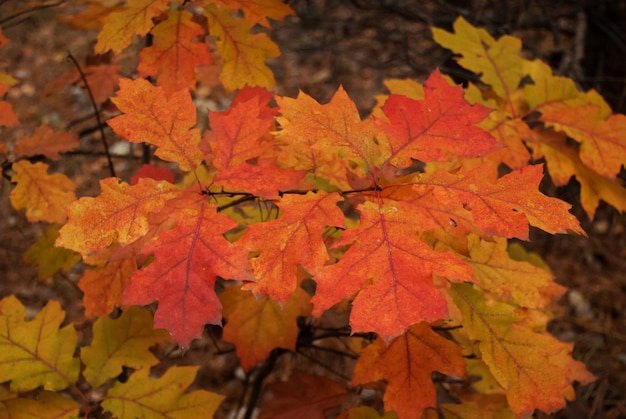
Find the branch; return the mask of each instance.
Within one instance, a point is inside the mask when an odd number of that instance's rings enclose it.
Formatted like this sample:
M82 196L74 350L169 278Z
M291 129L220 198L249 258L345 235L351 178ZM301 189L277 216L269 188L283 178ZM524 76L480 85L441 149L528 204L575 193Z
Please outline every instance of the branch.
M68 50L67 60L72 62L76 68L79 73L87 91L89 95L94 110L101 136L107 158L110 171L111 177L116 177L115 171L104 132L102 126L103 124L100 118L100 114L91 89L83 71L74 56Z

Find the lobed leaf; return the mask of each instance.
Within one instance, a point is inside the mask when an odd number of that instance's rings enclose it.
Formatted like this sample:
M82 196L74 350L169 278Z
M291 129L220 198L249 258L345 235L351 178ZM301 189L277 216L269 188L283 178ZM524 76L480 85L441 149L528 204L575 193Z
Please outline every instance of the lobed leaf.
M122 367L128 367L136 369L148 369L160 361L149 351L149 347L168 340L170 335L163 329L153 329L152 315L148 312L137 307L129 307L119 318L115 319L104 317L97 319L93 326L93 337L91 345L81 348L80 358L85 365L83 375L86 380L94 389L100 386L110 379L118 376L122 371Z
M11 381L10 387L12 391L20 392L33 390L40 386L46 390L57 391L65 389L76 382L80 368L80 362L73 356L77 343L77 337L75 328L71 325L58 329L66 316L57 301L51 301L30 321L25 320L26 312L25 307L13 295L0 300L0 382Z
M74 191L76 187L75 183L66 176L60 173L48 174L48 165L40 162L33 164L26 160L21 160L12 164L14 173L10 181L17 183L10 195L11 203L16 210L26 209L26 218L31 222L44 221L54 223L64 223L67 217L65 208L76 199Z
M141 79L132 80L126 79L120 79L120 87L117 96L111 99L123 114L112 119L107 122L116 133L134 143L147 143L157 147L155 155L165 160L176 162L182 170L189 171L194 170L200 163L203 157L198 145L200 141L199 129L192 129L196 122L196 110L187 88L169 94L160 86L152 86L147 80Z
M383 340L379 339L362 351L357 362L352 380L353 384L363 384L385 379L387 384L383 401L387 411L395 411L398 417L420 419L425 409L429 407L437 407L436 392L432 379L432 373L436 371L449 375L459 377L465 377L465 366L460 347L455 343L442 337L433 331L428 323L420 322L387 345Z
M185 367L172 366L162 377L155 379L149 378L149 369L141 369L132 374L126 383L117 382L107 393L107 397L102 401L102 407L119 419L150 418L162 418L183 419L197 417L211 417L215 412L225 397L220 395L202 390L188 392L184 391L193 383L198 367L193 366Z

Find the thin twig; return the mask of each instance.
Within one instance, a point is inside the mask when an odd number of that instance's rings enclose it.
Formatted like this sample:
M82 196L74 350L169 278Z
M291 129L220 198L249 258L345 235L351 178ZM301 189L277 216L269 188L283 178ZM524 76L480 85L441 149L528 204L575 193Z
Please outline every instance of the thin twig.
M1 19L0 20L0 25L3 25L4 23L16 18L22 15L36 11L57 6L65 2L65 0L59 0L58 2L54 3L46 4L25 9L18 12L5 18Z
M286 352L284 349L276 348L271 352L266 361L259 370L257 375L254 381L251 393L243 419L251 419L256 405L261 394L262 385L265 379L272 371L279 356Z
M75 57L68 50L67 60L72 62L76 68L79 73L87 91L89 95L94 110L101 136L107 158L110 171L111 177L116 177L115 171L109 150L104 131L102 127L102 122L100 118L100 114L91 89L85 75Z

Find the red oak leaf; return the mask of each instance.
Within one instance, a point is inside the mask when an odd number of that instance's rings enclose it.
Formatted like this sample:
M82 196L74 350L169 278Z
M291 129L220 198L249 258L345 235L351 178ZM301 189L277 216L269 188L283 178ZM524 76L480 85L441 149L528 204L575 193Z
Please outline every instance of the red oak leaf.
M462 378L466 375L466 368L460 345L442 337L433 331L428 323L422 322L413 326L403 335L395 339L388 345L380 338L362 351L356 365L352 382L357 385L384 379L388 381L383 400L387 411L393 410L402 418L411 418L420 419L425 409L429 407L436 407L436 393L431 374L435 371Z
M267 295L280 302L285 302L294 291L297 284L296 273L299 265L313 275L330 259L323 240L323 233L327 226L342 226L344 215L336 204L342 197L336 193L326 194L322 192L316 193L309 192L305 195L285 195L278 204L282 212L278 219L267 222L250 225L246 233L240 240L250 251L260 251L260 255L250 260L255 274L256 282L244 285L244 289L250 289L257 295Z
M235 246L225 239L224 233L236 227L237 223L225 215L216 212L216 206L207 203L207 197L197 193L188 192L168 202L160 217L166 215L175 221L175 228L162 233L154 240L144 247L143 252L147 254L154 254L155 260L148 266L138 271L132 276L121 301L125 305L146 305L156 300L160 303L155 316L155 327L165 328L181 346L188 346L192 339L200 336L205 324L221 324L221 305L214 289L216 275L228 279L251 280L247 250L240 246Z
M117 96L111 99L118 109L125 114L106 121L116 133L134 143L146 143L158 146L155 155L165 160L177 162L182 170L189 171L194 170L202 160L202 154L199 148L200 136L198 129L192 129L196 122L196 109L187 88L173 93L168 97L162 87L151 85L147 80L141 79L134 80L120 79L120 87Z
M480 156L501 146L490 134L474 125L479 123L492 111L479 104L471 105L465 100L461 86L452 86L440 75L439 71L435 71L424 84L425 100L415 100L399 95L390 95L382 109L389 121L388 122L375 118L374 121L383 134L388 137L390 152L387 162L399 167L409 167L412 158L427 162L448 160L447 154L468 157Z
M163 87L166 92L174 92L184 89L195 90L196 80L194 67L211 64L211 56L208 49L208 45L200 42L193 42L195 38L204 34L204 29L198 24L192 21L192 14L186 11L169 10L166 20L156 25L151 32L154 40L153 45L142 50L140 54L140 63L137 69L141 77L153 76L158 74L157 84Z
M325 267L314 278L317 283L316 293L312 301L314 305L314 315L318 315L342 299L357 294L354 300L350 321L353 332L376 331L383 339L388 340L403 333L410 326L421 321L433 321L443 317L447 314L446 301L433 286L432 273L460 280L470 280L472 275L471 268L451 252L436 252L418 238L412 214L399 210L390 199L381 206L370 202L357 206L361 214L359 226L345 231L334 247L352 245L338 263Z

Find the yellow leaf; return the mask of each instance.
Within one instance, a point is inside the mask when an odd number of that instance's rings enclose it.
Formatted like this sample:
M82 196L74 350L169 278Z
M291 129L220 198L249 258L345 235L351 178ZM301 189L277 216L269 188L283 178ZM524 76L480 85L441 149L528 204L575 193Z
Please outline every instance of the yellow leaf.
M46 229L43 234L24 254L23 259L26 264L38 266L38 278L41 280L51 277L59 271L67 272L76 264L80 261L81 257L76 253L70 250L58 247L54 247L54 244L59 235L60 224L50 224Z
M494 237L493 242L483 241L478 236L471 234L468 239L470 258L467 262L472 268L476 282L482 289L487 290L498 298L509 302L518 304L523 307L536 308L545 308L553 301L565 292L565 288L555 283L549 270L542 269L525 262L515 261L508 256L507 249L507 240L502 238Z
M11 203L16 210L26 209L26 218L31 222L44 221L54 223L64 223L67 217L65 209L70 203L76 200L74 192L76 186L74 182L64 175L57 173L49 175L47 171L48 165L40 162L33 164L26 160L21 160L12 165L14 173L11 180L18 184L10 195Z
M528 61L520 57L521 43L520 39L506 35L496 40L485 30L476 28L461 17L454 22L454 34L437 28L432 29L435 42L463 56L457 60L461 66L473 72L481 75L481 80L486 84L490 85L498 96L508 101L512 100L513 93L517 88L521 79L525 76Z
M205 0L206 3L214 3L228 7L234 12L242 11L246 19L253 23L268 27L270 26L268 18L275 20L280 20L288 16L295 14L289 5L280 0L211 0L209 1Z
M98 35L97 42L94 49L97 54L103 54L110 50L117 54L127 47L131 42L134 35L138 35L142 36L148 33L154 25L153 19L166 10L171 0L128 0L127 7L123 10L111 13L103 19L104 23L103 27Z
M151 379L149 369L143 369L133 373L126 383L118 383L109 390L105 399L102 403L102 407L119 419L152 418L170 418L174 419L203 418L211 418L225 397L220 395L202 390L185 393L184 390L189 387L194 380L198 367L179 367L173 366L159 379Z
M22 418L53 419L67 419L78 416L80 408L80 404L69 398L53 392L44 391L40 391L36 399L16 398L10 399L0 402L1 407L3 403L7 413L6 419L18 419ZM0 407L0 418L3 418L2 414L2 410Z
M205 10L205 14L208 19L210 34L219 38L216 44L219 51L224 60L224 66L220 75L220 79L226 90L230 91L242 88L246 85L270 88L274 87L275 81L272 71L265 63L266 59L278 57L280 52L276 44L264 33L250 34L253 25L246 20L233 17L230 8L209 6Z
M153 322L152 315L147 311L135 306L131 306L117 319L106 317L98 319L93 326L93 339L91 345L81 348L81 359L86 366L83 375L89 384L96 388L103 384L109 379L115 377L121 373L124 366L136 369L146 369L158 363L158 359L149 351L149 347L166 341L170 338L166 330L160 329L153 329Z
M583 384L591 382L594 378L585 368L584 364L571 358L572 344L561 342L547 333L536 331L545 327L546 319L541 317L537 311L518 309L511 305L498 302L486 303L484 295L469 284L452 284L450 292L463 317L463 331L479 346L479 356L489 368L495 379L505 391L511 411L519 415L530 414L536 408L548 413L561 409L565 404L563 394L568 391L575 380Z
M58 330L65 316L58 302L50 301L35 317L32 321L25 321L26 309L14 296L9 296L0 301L0 382L11 381L10 387L12 391L29 391L41 386L46 390L62 390L75 383L78 377L80 366L79 360L73 357L77 342L77 336L72 324Z

